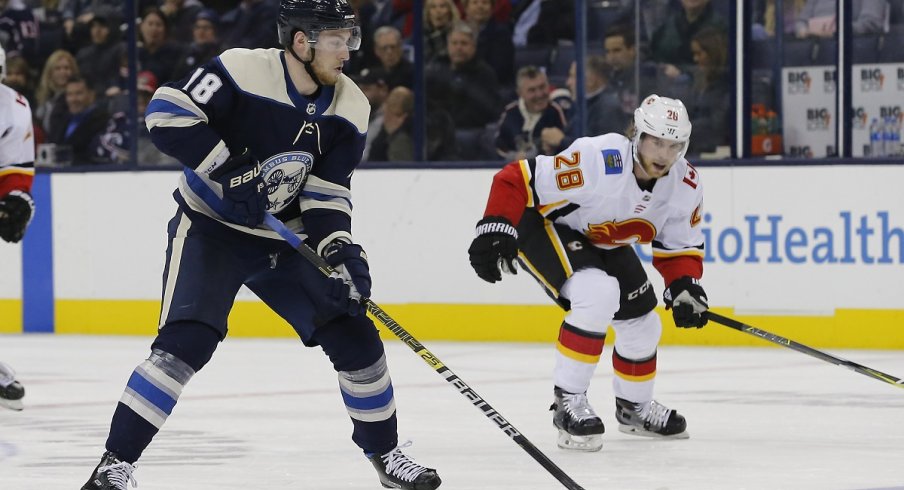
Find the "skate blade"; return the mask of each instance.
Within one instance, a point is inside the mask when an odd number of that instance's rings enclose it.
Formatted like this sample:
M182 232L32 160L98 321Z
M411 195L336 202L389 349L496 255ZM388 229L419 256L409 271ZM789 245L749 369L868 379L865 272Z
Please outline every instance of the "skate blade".
M626 434L644 437L663 439L689 439L689 434L686 430L680 433L669 435L664 435L637 427L636 426L619 424L619 431Z
M8 408L12 410L19 411L23 410L24 406L22 399L11 400L0 398L0 406Z
M557 442L558 447L563 449L576 451L595 452L601 450L603 443L602 434L595 434L583 436L574 435L560 429Z

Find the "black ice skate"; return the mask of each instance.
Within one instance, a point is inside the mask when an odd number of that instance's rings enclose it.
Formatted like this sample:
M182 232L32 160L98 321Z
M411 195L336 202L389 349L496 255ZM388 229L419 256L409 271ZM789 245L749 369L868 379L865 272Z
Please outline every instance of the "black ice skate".
M441 480L436 471L417 464L404 454L401 449L410 446L410 441L398 446L391 451L382 455L368 454L368 458L377 470L381 484L385 488L394 488L412 490L434 490L440 486Z
M616 417L620 425L619 430L624 433L641 436L680 439L686 439L690 436L686 431L686 421L683 416L654 400L644 404L638 404L616 397Z
M559 433L557 443L560 448L564 449L586 451L599 451L603 446L602 435L605 431L604 424L594 411L587 400L586 393L569 393L557 387L554 390L555 400L550 409L554 411L553 422L555 427L559 429Z
M100 462L95 469L87 483L80 490L127 490L129 483L133 486L137 488L137 482L132 474L136 467L129 463L119 460L116 454L108 451L104 453Z
M15 380L15 373L12 368L0 361L0 406L19 411L23 409L23 400L25 393L24 387L19 382Z

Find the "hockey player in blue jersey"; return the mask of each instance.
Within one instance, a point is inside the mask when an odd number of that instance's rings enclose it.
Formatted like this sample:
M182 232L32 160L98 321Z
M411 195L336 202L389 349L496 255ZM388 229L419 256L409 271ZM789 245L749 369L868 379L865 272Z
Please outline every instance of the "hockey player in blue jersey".
M342 66L361 42L358 20L346 0L281 0L277 30L283 49L230 49L183 80L157 89L145 116L153 143L186 166L174 195L179 207L169 226L159 330L149 357L134 370L114 413L104 455L82 490L128 488L137 461L172 411L185 385L208 361L227 333L227 317L239 288L244 284L294 328L306 346L321 346L337 373L340 391L354 427L352 438L376 469L383 487L422 490L433 490L442 483L435 470L417 464L402 452L397 439L397 424L392 385L378 331L364 313L359 299L370 296L371 280L365 253L352 239L350 178L361 159L370 108L362 92L342 72ZM274 233L260 225L269 212L304 239L339 273L327 278Z

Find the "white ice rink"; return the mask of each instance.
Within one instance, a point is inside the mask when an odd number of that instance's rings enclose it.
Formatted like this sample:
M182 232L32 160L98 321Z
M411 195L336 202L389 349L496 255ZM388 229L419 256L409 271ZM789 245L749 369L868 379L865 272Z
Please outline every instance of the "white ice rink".
M616 430L608 346L588 395L608 427L601 453L568 453L557 448L549 408L553 345L425 342L427 347L585 489L904 489L904 390L783 348L660 348L656 398L686 415L691 436L689 440L659 441L626 436ZM351 426L337 391L335 376L323 354L291 340L255 340L234 338L223 343L209 365L190 382L170 419L140 460L136 474L140 490L219 489L381 489L373 469L350 440ZM0 359L15 367L27 391L25 411L0 410L0 490L77 490L101 456L111 414L132 369L146 357L151 338L0 335ZM564 488L513 441L403 344L387 341L388 358L396 392L401 438L415 441L406 453L441 472L443 490L552 489ZM831 351L838 355L899 377L904 376L904 353L897 351Z

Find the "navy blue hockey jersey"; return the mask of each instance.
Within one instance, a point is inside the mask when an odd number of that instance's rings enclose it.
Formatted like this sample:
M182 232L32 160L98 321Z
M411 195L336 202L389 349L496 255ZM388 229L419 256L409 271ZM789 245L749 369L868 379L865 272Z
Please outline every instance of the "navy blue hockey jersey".
M262 228L254 230L227 222L210 203L222 196L220 186L206 176L232 154L240 154L246 147L259 162L269 197L268 211L309 241L318 251L335 238L344 237L351 240L351 177L362 156L369 114L369 103L358 87L343 74L335 86L324 86L315 94L308 97L297 92L287 70L284 50L276 49L235 49L226 51L183 80L165 85L157 90L146 112L146 123L157 148L186 165L175 196L182 207L211 217L244 232L276 238L274 233Z

